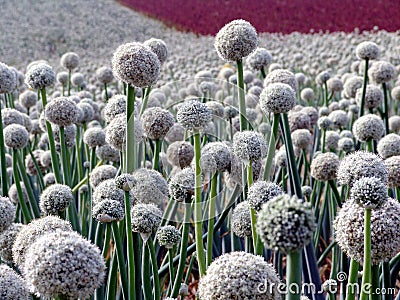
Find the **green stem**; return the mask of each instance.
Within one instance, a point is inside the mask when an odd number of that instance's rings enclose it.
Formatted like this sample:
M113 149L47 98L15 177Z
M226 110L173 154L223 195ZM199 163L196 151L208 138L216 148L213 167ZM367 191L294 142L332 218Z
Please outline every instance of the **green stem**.
M194 129L194 137L195 159L195 204L194 202L195 228L196 251L199 267L199 272L201 277L205 274L206 268L206 264L204 254L204 247L202 237L202 229L203 225L202 218L202 204L201 189L202 185L201 180L201 171L200 160L201 150L200 134L198 129Z
M53 173L55 174L55 178L57 183L62 183L62 179L58 160L58 156L56 151L54 137L52 128L50 123L46 120L46 125L49 143L51 154L52 165L53 169ZM47 104L46 90L47 89L43 88L39 91L41 91L41 95L43 107L44 110Z
M125 299L129 299L129 286L127 278L124 255L124 251L123 242L119 233L119 230L117 222L113 221L111 223L114 240L116 249L116 254L118 262L118 268L120 273L122 289Z
M13 174L17 190L19 201L24 218L26 222L27 223L28 223L32 220L32 216L23 196L22 188L21 188L19 176L18 172L17 157L19 155L17 149L13 149Z
M356 294L358 290L357 285L358 287L358 276L359 264L356 260L352 259L351 258L350 267L348 281L347 287L346 300L355 300Z
M366 207L364 215L364 250L363 273L360 300L368 300L371 290L367 287L370 287L372 283L371 264L371 209L367 208Z
M387 292L392 287L390 275L390 262L382 262L382 288L386 289ZM383 295L383 300L390 300L393 298L391 294L390 293L386 293L384 294Z
M300 199L302 199L301 183L299 173L297 169L295 156L291 137L291 133L287 114L285 112L283 115L282 113L285 141L285 147L288 154L289 162L290 174L292 177L294 184L294 189L296 196Z
M182 232L182 237L180 247L179 261L175 279L173 286L172 292L170 297L175 298L178 296L180 287L181 285L185 267L187 255L188 239L189 235L190 223L190 218L192 210L190 203L185 203L184 219L182 227L183 227Z
M107 88L107 84L105 82L104 84L105 98L105 102L107 103L109 99L108 94Z
M369 58L365 59L364 74L362 92L362 96L360 105L359 116L360 117L364 115L364 110L365 102L366 90L368 79L368 72Z
M367 142L367 150L372 153L374 153L374 151L373 140L371 139L370 138Z
M72 95L71 94L71 70L68 70L68 96Z
M321 129L322 133L322 144L321 149L322 153L325 153L326 135L326 131L325 129Z
M379 265L372 265L371 269L372 271L372 278L371 276L372 284L372 292L370 298L370 300L380 300L381 298L381 293L379 293L380 289L380 282Z
M276 140L278 133L279 124L280 118L280 114L274 114L273 116L273 120L272 129L269 140L268 151L264 170L264 174L263 176L264 180L268 181L270 176L272 163L275 154Z
M158 271L157 259L156 256L153 242L151 236L146 243L150 254L152 269L153 275L153 279L154 287L153 285L154 291L154 295L152 299L157 300L161 299L160 286Z
M132 232L131 221L131 212L130 193L125 191L125 214L126 236L128 264L128 270L129 276L128 274L129 284L129 300L136 300L135 289L135 277L136 279L135 269L134 248Z
M299 300L301 295L301 281L302 263L301 250L298 250L287 254L286 260L287 270L286 279L287 277L287 284L289 291L286 296L286 300Z
M62 161L61 159L63 175L63 180L64 184L69 186L70 184L69 170L68 166L69 164L67 158L67 151L65 139L65 131L64 126L60 126L59 129L61 148L61 153Z
M0 104L0 153L1 171L2 191L2 196L7 196L8 194L8 180L6 164L6 160L5 155L6 153L4 141L3 130L1 106Z
M388 95L387 86L385 82L383 83L382 84L384 96L384 119L386 134L389 134L389 110L388 99Z
M217 174L212 175L210 192L209 211L208 227L207 246L207 250L206 265L208 266L211 264L212 260L213 238L213 233L215 218L215 205L217 193L217 184L218 178Z
M151 272L150 274L150 255L148 247L146 247L146 242L144 242L143 245L142 267L142 275L143 289L144 299L146 300L150 300L152 297Z
M140 273L141 275L141 267L142 269L141 260L141 254L140 249L141 249L140 245L141 241L139 234L140 233L132 232L133 243L134 247L135 270L136 274L135 279L135 286L136 300L141 300L142 298L142 283Z
M135 94L134 87L128 84L127 87L128 90L127 94L126 125L126 148L124 160L125 161L126 169L122 171L129 173L134 172L134 149L135 145L134 138L134 110Z
M169 271L170 280L171 288L175 280L175 272L173 262L174 255L173 250L173 248L169 248L171 249L168 249L168 253Z
M159 160L159 155L161 151L162 141L162 140L157 139L155 142L155 148L153 158L153 169L157 171L160 171Z
M143 97L143 101L140 112L140 116L142 115L145 110L147 106L149 95L152 87L150 86L148 86L145 90L145 92L142 97Z
M244 79L243 81L243 63L241 59L240 58L237 62L237 72L238 86L239 104L240 124L240 131L247 130L247 128L246 107L245 102Z
M115 300L116 298L116 292L117 286L116 282L117 282L118 262L117 260L115 250L114 252L111 261L111 267L109 273L107 284L107 295L106 299L109 300ZM108 228L109 230L112 228Z

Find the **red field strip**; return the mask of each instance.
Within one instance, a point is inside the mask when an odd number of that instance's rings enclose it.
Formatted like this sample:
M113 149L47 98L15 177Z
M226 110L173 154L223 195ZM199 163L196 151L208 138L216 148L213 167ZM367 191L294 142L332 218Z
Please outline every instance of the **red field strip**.
M395 31L400 30L400 0L360 0L348 1L333 0L329 1L323 0L263 0L257 1L245 0L124 0L119 0L120 3L160 20L179 29L191 31L201 34L215 34L225 24L231 20L241 18L251 22L259 32L277 32L288 33L296 31L306 33L312 29L316 31L323 30L352 32L356 26L362 30L370 30L375 26L388 31Z

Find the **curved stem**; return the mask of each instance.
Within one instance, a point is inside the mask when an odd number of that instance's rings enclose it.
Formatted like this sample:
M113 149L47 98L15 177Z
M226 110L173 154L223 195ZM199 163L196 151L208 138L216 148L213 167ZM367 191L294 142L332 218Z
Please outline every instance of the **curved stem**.
M1 171L2 195L7 197L8 193L8 180L6 164L6 160L5 156L6 152L4 143L3 128L2 121L1 108L1 104L0 107L0 151Z
M46 120L46 125L49 143L51 154L51 156L53 171L57 183L62 183L62 177L61 177L59 164L58 157L55 147L54 137L52 128L50 123ZM44 110L48 102L47 101L46 92L45 88L43 88L39 91L41 91L41 95L43 107Z
M276 143L278 132L280 118L280 114L274 114L273 116L273 120L272 129L269 140L268 151L263 176L264 180L268 181L270 176L272 163L275 152Z
M152 238L150 237L146 244L147 244L148 250L150 254L152 268L154 285L154 295L152 299L157 300L161 299L160 288L159 276L158 271L157 258L156 258L154 246Z
M384 119L386 134L390 133L389 132L389 112L388 97L388 93L386 84L385 82L383 83L382 84L384 96Z
M365 61L364 74L362 91L362 95L360 107L359 116L360 117L364 115L364 110L365 102L366 90L368 78L368 67L369 61L367 58Z
M116 250L116 254L118 262L118 268L120 273L122 289L124 296L125 299L129 299L129 288L127 277L125 264L124 253L123 242L119 233L119 230L117 222L113 221L111 224L114 239Z
M19 175L19 171L17 163L18 150L17 149L13 149L13 172L15 184L16 184L19 201L24 218L27 224L28 223L32 220L32 217L29 209L25 201L20 183Z
M180 253L178 257L179 258L179 262L174 283L173 282L173 287L171 295L171 298L175 298L178 296L180 287L181 285L185 267L187 255L188 245L188 241L190 225L190 218L192 210L190 203L185 203L184 219L182 227L183 227L182 232L182 236L180 248Z

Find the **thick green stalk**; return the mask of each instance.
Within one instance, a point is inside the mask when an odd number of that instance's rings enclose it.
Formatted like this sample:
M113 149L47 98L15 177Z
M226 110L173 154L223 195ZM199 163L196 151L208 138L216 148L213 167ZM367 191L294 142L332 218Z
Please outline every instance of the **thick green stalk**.
M6 164L6 160L5 156L6 152L4 142L3 130L1 110L1 104L0 107L0 152L1 172L2 192L3 197L8 195L8 180Z
M291 137L291 133L287 114L285 113L283 114L282 115L283 122L285 141L285 147L288 154L290 171L290 176L291 174L294 184L294 189L296 196L300 199L302 199L301 183L299 173L297 169L295 156Z
M173 250L173 248L169 248L168 250L168 254L169 270L170 284L172 289L172 286L175 280L175 272L173 262L174 255Z
M117 286L116 282L117 282L118 262L116 257L116 253L114 250L111 261L111 267L109 271L107 285L107 295L106 299L109 300L115 300L116 298L116 294ZM108 229L111 230L110 226Z
M33 212L34 216L34 218L39 218L40 216L40 210L32 189L30 181L26 172L20 170L24 170L25 167L23 163L20 155L17 155L17 162L20 172L20 174L24 183Z
M140 112L140 116L142 115L147 106L149 95L152 87L150 86L149 86L145 89L145 93L144 91L142 98L143 98L143 101Z
M157 261L153 241L151 237L150 237L147 242L147 247L150 254L152 268L153 276L153 281L154 285L153 288L154 292L153 299L157 300L161 299L160 286Z
M49 143L51 154L51 158L53 171L57 183L62 183L62 179L58 160L58 156L56 151L54 137L52 128L50 123L46 120L46 125ZM46 90L47 89L43 88L39 91L41 91L41 95L43 107L44 110L47 104Z
M142 293L142 283L140 273L141 275L141 266L142 268L141 261L141 248L140 246L141 240L138 232L132 232L133 243L134 247L135 271L136 272L135 285L136 300L140 300L143 298Z
M124 160L126 165L124 172L129 173L133 172L135 164L134 163L134 149L135 145L134 136L134 110L135 94L134 87L128 84L127 87L128 90L127 95L126 123L126 148Z
M302 263L301 250L298 250L287 254L286 258L287 272L286 276L287 280L288 292L286 296L286 300L299 300L301 295L301 281Z
M129 192L125 192L125 214L126 236L128 264L128 270L129 276L128 274L129 284L129 300L136 300L135 289L135 277L136 279L135 269L134 248L132 232L131 221L131 211L130 196Z
M24 199L19 177L17 161L18 151L19 150L15 149L13 151L13 173L18 195L19 201L24 218L27 224L28 223L32 220L32 217L29 209Z
M372 265L371 269L372 271L371 282L372 280L372 292L370 296L370 300L380 300L381 298L382 293L379 293L380 289L380 279L379 268L379 264L377 265Z
M279 124L280 118L280 114L274 114L273 117L272 131L271 131L269 140L268 151L263 176L264 180L269 181L270 174L271 172L270 171L272 164L273 159L275 154L276 140L278 133Z
M383 83L382 84L384 96L384 117L383 117L385 125L386 134L389 134L389 110L388 99L388 95L387 86L385 82Z
M205 274L206 268L206 263L204 255L204 247L202 237L202 230L203 226L202 217L202 200L201 189L202 185L201 178L201 174L200 157L201 153L200 140L200 134L198 129L194 129L194 137L195 159L195 196L194 211L195 219L194 217L195 227L196 253L199 266L199 272L201 277Z
M325 129L321 129L322 133L322 141L321 152L324 153L325 153L326 136L326 131Z
M239 104L240 124L240 131L247 130L246 105L245 104L245 92L244 88L243 71L243 63L241 59L237 61L237 70L238 88Z
M63 180L64 184L70 186L69 165L69 163L67 159L67 149L65 139L65 130L64 126L60 126L59 129L61 148L61 153L62 161L61 159L63 175Z
M364 214L364 250L363 273L360 300L368 300L370 293L371 292L369 288L372 284L371 263L371 209L366 207Z
M143 243L142 270L142 276L143 288L144 300L148 300L152 299L152 286L151 282L150 261L150 252L148 247L146 247L146 242Z
M185 203L184 220L182 226L183 227L182 232L182 237L180 247L179 261L175 279L173 286L172 292L170 296L171 298L175 298L178 296L180 287L181 285L185 267L187 255L188 241L189 232L190 226L190 218L192 211L190 203Z
M362 92L362 96L360 105L359 116L360 117L364 115L364 110L365 102L366 90L368 79L368 72L369 58L365 59L364 74Z
M155 148L153 158L153 169L157 171L160 171L159 160L159 155L161 151L162 142L163 141L158 139L158 140L155 141Z
M208 266L211 264L212 260L213 238L213 233L215 218L215 205L217 193L217 182L218 178L217 174L212 175L210 192L209 209L208 229L207 244L207 250L206 265Z
M381 267L382 265L382 288L386 289L388 292L389 288L392 288L390 273L390 262L382 262ZM387 293L383 294L382 296L383 300L392 300L394 296L387 292Z
M252 208L250 206L251 224L252 236L253 246L253 250L255 254L262 255L262 251L261 254L257 252L258 236L256 230L256 219L257 221L256 215L256 211ZM253 183L253 174L252 161L250 161L248 166L247 167L247 184L249 188Z
M116 221L111 222L111 223L113 235L114 240L116 249L116 254L118 262L118 268L120 273L122 289L124 296L125 299L129 299L129 286L126 271L124 255L124 249L123 242L119 233L119 230L118 225Z

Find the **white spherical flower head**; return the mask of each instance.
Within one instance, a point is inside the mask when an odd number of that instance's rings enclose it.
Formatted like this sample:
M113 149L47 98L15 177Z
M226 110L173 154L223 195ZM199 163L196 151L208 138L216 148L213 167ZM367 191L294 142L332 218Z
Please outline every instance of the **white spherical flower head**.
M4 142L7 147L14 149L21 149L25 147L28 141L29 137L29 136L28 132L24 126L17 124L11 124L5 128L3 133L4 137Z
M246 62L249 67L254 70L260 70L263 68L269 66L272 61L272 56L268 50L264 48L257 48L256 50L247 57Z
M77 121L79 114L78 107L74 101L67 97L57 97L47 104L45 108L45 116L48 121L59 126L68 126Z
M272 265L265 262L263 258L249 253L241 252L232 252L223 255L214 260L207 269L207 274L200 279L199 286L199 298L203 300L226 299L241 299L264 300L277 300L281 297L278 290L280 284L280 280L275 270Z
M370 60L374 60L378 58L379 57L380 51L378 45L373 42L367 41L363 41L365 42L362 42L357 46L355 51L358 58L365 60L367 59Z
M42 193L40 197L40 201L39 205L42 211L46 214L51 214L55 215L65 210L70 204L74 199L71 188L69 186L60 184L55 184L46 188Z
M0 264L0 295L2 300L30 300L31 297L28 286L25 280L20 276L11 268L5 264Z
M254 27L248 22L240 19L232 21L224 26L220 30L216 35L214 45L220 58L226 61L237 61L247 56L251 53L257 48L258 44L258 36L256 31Z
M43 236L31 245L26 255L26 259L23 268L23 272L28 283L36 294L45 298L62 297L65 299L87 299L94 293L96 289L102 285L105 275L105 264L104 259L99 248L92 244L77 233L73 232L58 231Z
M168 49L165 42L163 40L154 38L152 38L150 39L145 41L143 44L151 49L157 56L161 64L163 64L166 60L168 56Z
M365 142L369 140L379 140L384 134L385 130L383 122L381 118L377 116L372 114L367 115L363 116L356 120L353 125L353 132L354 136L358 141Z
M231 225L233 231L238 237L242 237L243 238L248 237L252 235L251 222L250 207L248 201L243 201L236 206L232 212Z
M0 63L0 94L5 93L9 93L15 90L17 84L16 79L16 77L13 71L5 64L1 62Z
M288 84L282 83L272 83L265 87L262 92L260 96L260 106L264 113L268 114L271 112L275 114L282 113L286 113L290 111L294 107L296 103L296 97L295 92Z
M258 214L257 225L257 232L268 249L278 250L285 254L300 249L308 243L313 236L316 226L314 219L314 214L309 203L303 202L294 196L292 197L286 194L282 194L263 205L261 210Z
M242 159L247 166L251 161L256 161L261 159L266 156L267 152L267 146L266 142L264 138L260 133L253 131L241 131L243 132L238 132L234 135L233 140L233 150L235 154L238 158Z
M68 52L64 54L63 54L60 61L61 65L65 68L69 70L72 70L78 67L79 63L79 55L73 52Z
M52 68L48 64L44 63L39 63L34 65L28 69L25 75L25 82L30 88L38 90L42 89L46 87L51 86L54 84L55 80L55 74Z
M107 84L111 82L114 78L114 76L111 68L107 67L108 66L103 66L96 70L96 77L99 82L103 84Z
M212 116L212 112L207 106L207 105L202 103L197 100L187 100L181 105L180 105L176 116L177 120L184 128L188 130L199 129L203 129L211 120Z
M264 81L264 86L266 87L274 83L281 83L288 84L296 93L298 89L298 84L297 80L295 76L291 71L284 69L276 69L268 74Z
M368 71L368 75L372 82L379 84L386 83L390 81L395 78L396 71L395 67L390 63L385 61L376 61L371 67Z
M146 135L149 139L154 140L159 140L163 139L173 125L175 120L172 114L168 111L159 107L153 107L151 108L147 108L144 112L141 118L143 128Z
M129 43L119 46L114 53L112 60L112 68L115 77L124 82L131 85L142 88L152 85L157 81L160 73L160 61L155 53L150 48L139 43Z
M337 180L340 185L346 184L352 187L355 182L362 177L376 177L380 179L386 185L388 181L388 171L386 167L384 162L381 157L373 153L362 151L356 151L356 152L349 154L344 157L340 163L337 173Z
M388 198L387 191L387 187L379 178L375 177L362 177L354 183L350 191L350 197L358 204L362 207L368 209L375 209L383 205Z
M396 134L392 133L385 136L378 142L377 149L378 154L384 159L386 160L386 159L391 157L400 155L400 136Z

